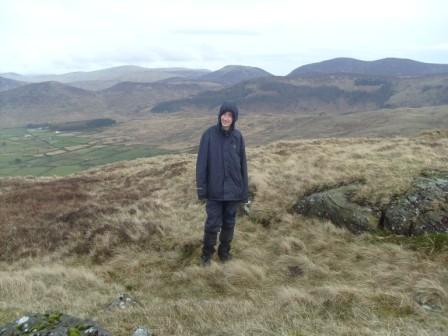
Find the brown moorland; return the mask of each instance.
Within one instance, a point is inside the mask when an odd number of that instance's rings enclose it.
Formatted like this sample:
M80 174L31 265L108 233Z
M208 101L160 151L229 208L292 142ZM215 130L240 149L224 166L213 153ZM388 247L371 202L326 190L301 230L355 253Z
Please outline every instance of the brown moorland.
M445 335L448 328L448 250L446 244L437 250L410 243L405 236L392 240L381 234L354 235L328 221L303 217L290 212L291 207L298 198L314 190L361 180L363 186L354 197L360 202L382 207L396 195L406 191L413 179L424 171L446 169L448 161L448 131L430 131L414 137L376 138L337 138L284 141L248 148L250 188L254 196L250 216L239 217L234 245L235 260L224 265L214 262L207 269L198 266L204 217L203 205L196 199L194 177L195 154L177 154L117 163L62 178L0 178L0 325L31 311L58 311L97 320L115 335L129 335L137 325L146 325L159 335ZM121 292L127 292L138 299L144 306L121 311L107 311L103 308Z

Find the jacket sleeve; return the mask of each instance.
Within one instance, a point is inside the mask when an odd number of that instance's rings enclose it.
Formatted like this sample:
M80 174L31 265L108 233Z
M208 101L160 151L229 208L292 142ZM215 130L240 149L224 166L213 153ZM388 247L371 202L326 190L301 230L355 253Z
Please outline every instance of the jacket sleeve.
M209 136L207 131L202 135L201 139L198 152L196 166L196 180L197 194L199 199L205 199L208 197L207 192L208 170L208 158Z
M241 136L241 164L241 174L243 181L243 202L246 203L248 202L248 175L247 162L245 148L245 142L243 136Z

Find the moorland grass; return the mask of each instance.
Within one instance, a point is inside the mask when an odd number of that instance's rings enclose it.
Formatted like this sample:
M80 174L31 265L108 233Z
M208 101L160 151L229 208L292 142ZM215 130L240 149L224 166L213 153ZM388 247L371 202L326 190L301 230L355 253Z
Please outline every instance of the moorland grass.
M28 311L58 311L95 319L115 335L130 335L137 325L146 325L158 335L445 335L448 328L448 260L446 236L397 237L378 233L352 234L326 220L304 217L290 211L297 199L315 190L356 181L364 184L354 198L375 207L382 207L397 195L407 190L415 177L428 170L447 169L448 139L443 133L430 133L416 138L324 139L278 142L265 146L248 148L250 187L253 198L250 216L239 217L233 246L234 260L224 265L214 260L208 268L199 267L204 216L204 206L196 200L195 180L195 154L179 154L115 163L64 178L16 178L0 179L0 243L2 247L0 279L0 325ZM109 311L103 307L125 290L144 305L127 310Z

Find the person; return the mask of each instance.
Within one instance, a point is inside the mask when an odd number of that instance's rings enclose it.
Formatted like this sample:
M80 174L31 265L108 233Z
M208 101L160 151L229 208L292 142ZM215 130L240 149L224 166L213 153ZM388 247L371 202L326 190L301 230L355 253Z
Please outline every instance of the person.
M217 124L207 129L201 137L196 164L196 173L197 195L200 200L206 200L206 220L204 224L204 231L201 261L204 266L209 265L213 256L219 233L218 256L221 262L226 262L231 259L231 243L233 239L236 219L236 213L240 202L248 203L248 174L244 139L241 133L235 126L238 117L239 111L236 105L230 102L224 102L219 109Z

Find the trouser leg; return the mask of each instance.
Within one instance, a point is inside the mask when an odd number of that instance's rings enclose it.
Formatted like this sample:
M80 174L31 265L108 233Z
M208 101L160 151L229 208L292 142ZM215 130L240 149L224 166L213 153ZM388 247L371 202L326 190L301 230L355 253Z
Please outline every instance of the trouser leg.
M215 251L215 247L217 240L217 236L220 229L222 225L223 219L223 206L222 202L212 201L208 200L206 205L206 209L207 217L204 226L203 252L203 257L210 259Z
M225 202L223 205L223 216L222 227L220 232L219 237L220 244L218 250L218 255L222 261L226 261L230 259L230 255L231 243L233 239L234 231L236 220L236 213L238 208L239 202Z

